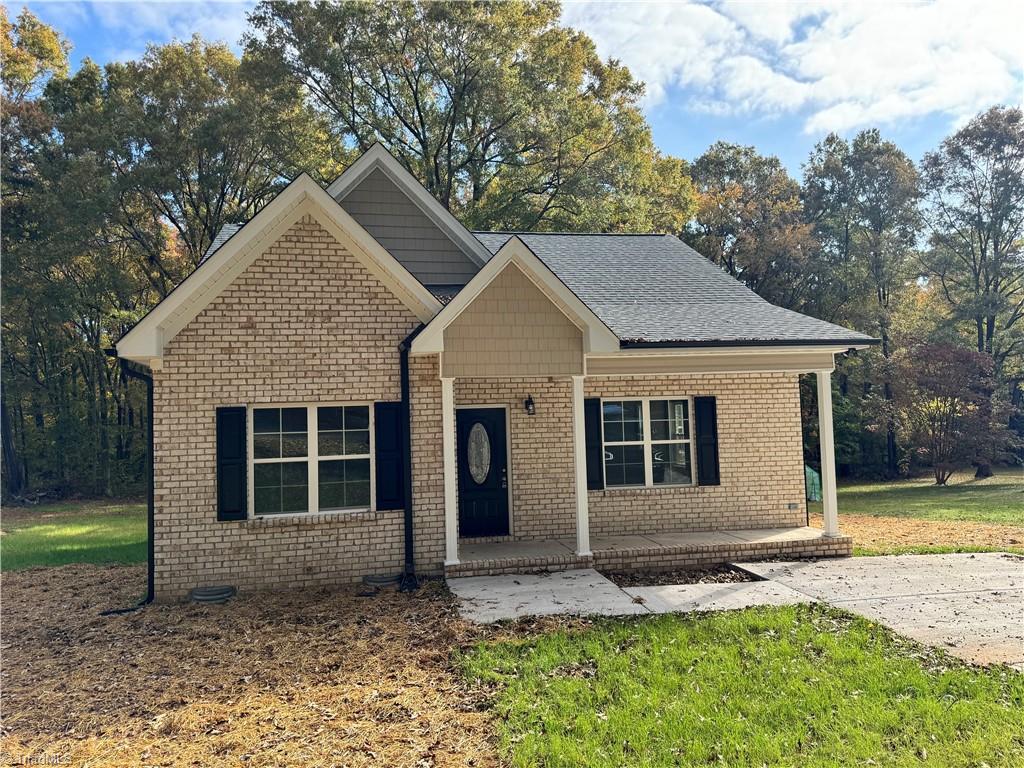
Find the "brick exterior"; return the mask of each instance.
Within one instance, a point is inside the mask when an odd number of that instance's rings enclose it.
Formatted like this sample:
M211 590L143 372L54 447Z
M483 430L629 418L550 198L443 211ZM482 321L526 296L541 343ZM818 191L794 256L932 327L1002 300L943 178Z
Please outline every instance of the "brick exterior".
M803 526L806 518L799 389L797 375L770 373L742 374L716 374L601 378L588 378L585 382L586 397L635 397L679 395L716 397L719 440L720 486L637 489L611 489L589 492L590 531L593 536L678 531L717 530Z
M155 420L155 577L158 598L179 598L197 585L232 584L244 589L267 586L295 587L352 581L367 573L396 572L401 568L403 548L402 512L338 514L219 523L216 518L215 408L228 404L396 401L400 396L398 344L419 324L418 319L308 215L262 255L167 345L162 369L154 374ZM424 554L436 563L436 554Z
M400 398L398 343L419 325L418 318L314 220L306 215L167 344L162 369L155 372L155 579L159 599L179 599L197 585L233 584L243 589L310 586L352 582L369 573L398 573L403 561L403 511L325 514L222 522L216 520L215 408L230 405L395 401ZM592 535L804 525L803 474L797 376L766 373L593 378L586 381L586 396L716 395L718 407L722 483L719 487L593 491L589 496ZM526 539L575 538L575 493L570 379L520 378L455 379L456 405L507 404L510 413L512 537ZM410 360L414 513L417 569L423 573L441 573L444 554L444 525L439 360L434 356ZM523 399L534 396L536 415L525 414Z

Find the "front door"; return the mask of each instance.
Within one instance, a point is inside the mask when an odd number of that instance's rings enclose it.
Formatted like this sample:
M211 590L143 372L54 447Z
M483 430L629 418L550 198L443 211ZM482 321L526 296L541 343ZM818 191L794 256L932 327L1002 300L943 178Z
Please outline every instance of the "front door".
M457 410L459 508L459 536L464 537L500 536L509 534L509 518L506 427L505 410L500 408L465 408Z

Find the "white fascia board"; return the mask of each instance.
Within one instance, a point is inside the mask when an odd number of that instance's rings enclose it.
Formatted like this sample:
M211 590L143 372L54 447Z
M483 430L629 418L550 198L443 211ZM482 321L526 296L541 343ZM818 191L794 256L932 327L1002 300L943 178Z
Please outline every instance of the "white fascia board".
M444 347L444 331L490 284L508 265L515 265L540 289L565 316L583 331L584 352L609 353L619 349L619 338L592 312L529 248L519 237L512 237L423 330L413 341L410 350L411 355L421 355L441 353Z
M800 345L759 345L743 346L739 345L680 347L653 347L649 348L637 347L622 349L610 355L606 353L589 354L588 357L658 357L703 356L720 355L725 356L748 355L761 355L826 352L836 354L869 348L871 344L853 343L845 343L841 345L831 344L816 345L812 344Z
M340 203L345 196L374 169L378 168L429 218L458 245L478 267L482 267L490 258L489 251L464 225L420 184L405 167L380 144L376 143L361 156L327 187L327 193Z
M308 175L302 174L269 203L238 232L194 271L116 344L118 356L140 362L161 358L166 344L269 247L304 215L310 212L345 247L407 305L422 322L427 322L441 310L441 303Z

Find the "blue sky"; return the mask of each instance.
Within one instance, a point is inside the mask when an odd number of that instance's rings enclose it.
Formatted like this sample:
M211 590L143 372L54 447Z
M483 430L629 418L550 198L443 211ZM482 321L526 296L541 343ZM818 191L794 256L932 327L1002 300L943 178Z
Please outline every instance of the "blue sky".
M717 139L755 145L761 153L778 155L796 176L813 145L832 130L848 136L865 127L876 127L916 159L978 111L994 103L1024 102L1024 47L1019 40L1024 24L1024 4L1018 0L908 2L736 1L728 2L568 2L563 6L563 21L590 34L602 56L620 58L647 87L644 107L660 149L692 160ZM88 56L99 62L138 57L148 44L189 37L194 32L238 46L252 3L106 2L33 2L26 5L73 42L73 65ZM8 3L9 11L16 13L21 4Z

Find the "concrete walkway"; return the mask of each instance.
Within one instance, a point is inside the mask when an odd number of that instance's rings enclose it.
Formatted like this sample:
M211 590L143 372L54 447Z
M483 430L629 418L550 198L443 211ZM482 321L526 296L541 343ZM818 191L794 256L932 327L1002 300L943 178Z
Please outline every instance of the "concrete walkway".
M865 616L922 643L943 648L961 658L978 664L1006 663L1024 670L1024 558L996 553L886 556L828 560L737 564L743 569L810 597Z
M913 555L805 561L744 563L736 564L766 581L620 588L592 568L540 574L449 578L448 584L460 601L460 612L466 619L481 623L539 615L567 614L615 616L744 608L759 605L783 605L821 601L860 614L925 644L946 648L950 653L978 664L1006 663L1024 670L1024 557L996 554Z
M770 582L716 583L650 587L620 588L592 568L539 574L483 576L448 579L448 586L460 600L459 610L463 617L480 624L532 616L565 614L614 616L743 608L758 605L782 605L814 601L810 597L782 585Z

